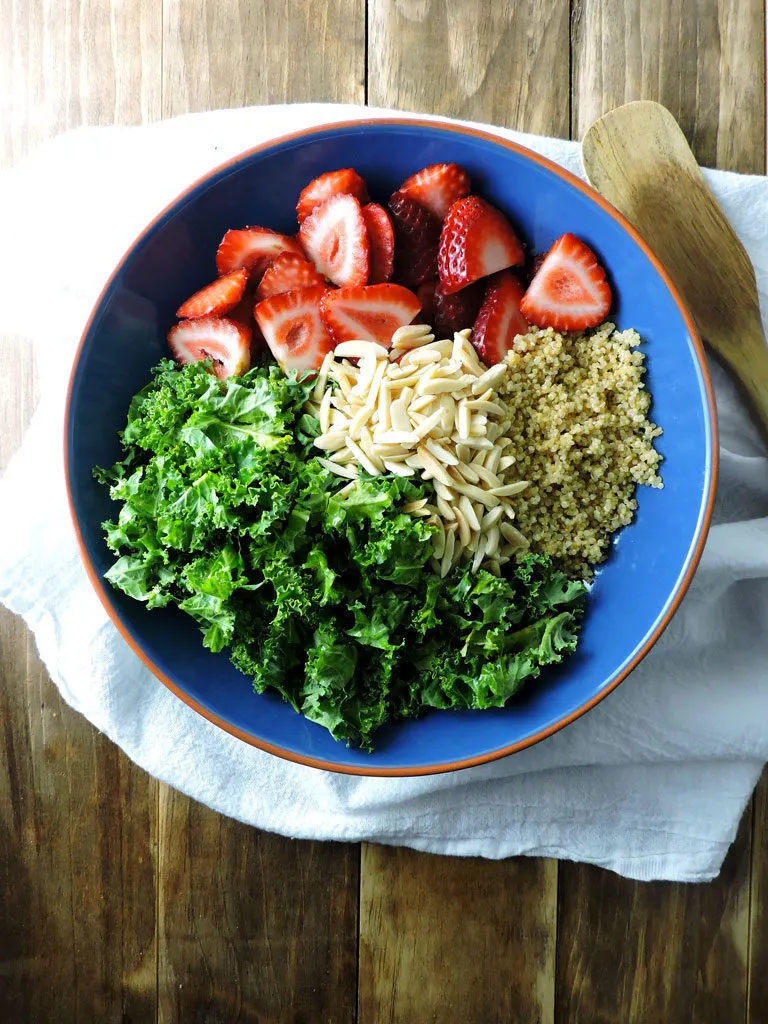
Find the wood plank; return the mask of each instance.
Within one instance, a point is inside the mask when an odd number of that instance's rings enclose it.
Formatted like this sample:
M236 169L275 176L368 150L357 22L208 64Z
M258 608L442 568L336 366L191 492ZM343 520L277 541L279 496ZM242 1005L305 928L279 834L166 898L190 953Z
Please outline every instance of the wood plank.
M0 168L10 166L31 148L69 128L87 124L134 124L156 119L160 116L161 0L128 0L112 4L97 0L0 0Z
M744 1020L748 935L750 865L749 846L750 815L746 816L719 878L709 884L693 885L635 882L591 866L562 863L560 869L556 1009L556 1024L645 1024L650 1021L695 1021L699 1024L721 1024Z
M488 0L480 5L472 0L446 0L442 3L425 0L369 0L369 62L368 103L482 121L538 133L568 137L569 123L568 28L569 6L567 0L545 3L511 4L503 0Z
M0 914L0 1019L20 1024L57 1020L156 1020L155 878L156 784L82 718L64 704L37 657L32 640L22 623L3 610L0 614ZM160 110L160 0L128 0L111 6L95 0L0 0L0 168L12 165L32 147L63 130L85 123L132 123L158 117ZM24 338L0 338L0 472L18 445L36 400L33 358Z
M443 858L402 849L367 844L363 847L360 925L359 1024L379 1024L384 1021L411 1024L460 1020L465 1024L507 1024L511 1021L551 1022L555 948L557 863L546 860L485 861L474 858Z
M558 1021L577 1022L672 1020L725 1021L744 1019L749 936L750 834L752 812L748 810L720 878L705 887L651 883L637 884L589 867L561 864L556 1003ZM747 172L763 172L765 164L765 117L764 14L762 1L747 0L743 3L646 0L584 0L575 6L572 27L573 83L573 133L580 138L595 118L615 105L634 99L655 99L665 104L678 118L701 163Z
M163 785L160 792L159 1013L160 1021L293 1021L346 1024L355 1018L359 849L354 846L290 841L231 821ZM272 0L259 4L229 0L166 0L164 22L163 114L260 103L321 99L351 102L364 98L364 0L316 2Z
M573 136L580 139L595 119L610 108L635 99L653 99L666 105L679 121L700 163L747 173L763 173L765 158L765 25L763 0L704 0L580 0L575 4L572 28L573 89L572 125Z
M768 1019L768 974L765 969L768 958L768 768L763 773L755 793L753 811L753 819L749 948L749 958L746 1024L764 1024Z
M501 1020L552 1021L553 1010L557 864L545 861L513 860L498 862L436 858L404 849L364 845L361 866L361 952L359 1024L460 1020L485 1024ZM498 0L477 4L469 0L398 0L369 0L368 101L373 104L493 122L524 130L566 136L569 130L569 76L568 72L569 6L567 0L544 4L511 4Z
M365 90L365 0L259 0L166 0L164 5L163 116L217 108L257 104L308 101L363 102Z
M300 1021L305 1024L354 1022L357 942L358 848L352 845L291 841L232 821L164 786L160 803L161 858L160 867L160 1021Z

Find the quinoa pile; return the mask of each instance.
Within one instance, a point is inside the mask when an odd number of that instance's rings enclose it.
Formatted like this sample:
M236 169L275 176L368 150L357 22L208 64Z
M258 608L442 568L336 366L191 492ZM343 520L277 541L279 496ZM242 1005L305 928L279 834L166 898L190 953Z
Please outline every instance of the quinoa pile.
M663 486L658 470L661 458L652 443L663 431L647 419L652 398L644 388L644 356L638 349L641 339L635 330L619 331L609 322L583 333L562 334L550 329L535 329L516 339L515 350L506 357L509 367L505 398L512 420L507 435L513 440L508 450L517 458L516 475L531 485L515 499L516 526L526 537L533 552L551 554L567 569L589 578L593 566L606 558L612 533L632 520L637 506L634 494L637 483L659 488Z

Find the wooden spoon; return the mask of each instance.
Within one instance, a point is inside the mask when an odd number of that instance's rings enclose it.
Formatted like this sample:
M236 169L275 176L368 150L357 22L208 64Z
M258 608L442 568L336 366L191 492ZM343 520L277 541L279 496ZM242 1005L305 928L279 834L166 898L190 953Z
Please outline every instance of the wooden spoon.
M641 101L626 104L607 113L592 125L582 141L582 160L589 182L632 223L658 257L685 300L703 338L731 370L748 394L764 432L768 438L768 345L762 328L755 274L747 253L705 182L682 131L671 113L657 102Z

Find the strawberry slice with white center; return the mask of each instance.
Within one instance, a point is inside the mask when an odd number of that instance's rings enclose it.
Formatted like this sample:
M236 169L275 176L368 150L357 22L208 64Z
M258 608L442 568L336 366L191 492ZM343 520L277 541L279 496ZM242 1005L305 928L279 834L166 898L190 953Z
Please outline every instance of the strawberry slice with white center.
M301 288L317 286L326 286L325 279L319 274L314 265L304 258L291 253L284 252L280 254L266 270L256 291L256 296L259 301L281 293Z
M471 341L481 360L488 366L502 362L512 348L517 335L526 333L531 327L519 309L524 293L523 287L513 272L509 270L504 270L492 276L487 283L485 297L472 330Z
M226 232L218 248L216 256L216 265L220 275L225 275L242 268L248 270L252 281L257 281L270 263L283 252L290 252L302 257L304 256L301 246L296 239L273 231L267 228L253 226L240 229L232 229Z
M450 208L457 200L470 194L470 179L465 170L456 163L439 163L427 166L406 179L400 186L399 191L415 200L431 212L440 222L444 220Z
M531 281L521 305L521 311L531 323L543 328L550 327L562 331L578 331L599 325L610 311L612 294L603 269L598 262L593 251L575 235L566 233L555 241Z
M369 284L384 283L391 278L393 269L395 245L394 231L391 219L385 209L377 203L370 203L362 207L362 213L368 231L370 254Z
M438 260L438 270L443 294L450 294L481 278L524 261L524 252L522 246L509 221L500 211L484 200L472 195L459 200L451 206L442 228Z
M225 275L201 289L184 302L176 312L176 316L181 319L194 319L212 315L223 315L235 308L242 298L248 281L248 270L242 269Z
M314 286L282 293L268 298L257 304L254 310L254 316L274 357L284 370L296 369L302 371L319 369L324 357L335 345L320 316L320 302L326 292L325 286Z
M318 272L340 287L354 287L364 285L368 281L370 265L368 232L359 201L353 195L341 194L332 197L318 207L301 224L299 238L308 257L313 261Z
M362 205L368 202L368 193L366 183L353 168L344 168L324 173L314 179L301 191L296 209L299 225L317 208L334 195L343 194L353 195Z
M389 348L393 334L400 327L410 324L419 312L421 305L419 300L411 291L400 285L385 283L365 287L345 288L327 291L322 300L320 310L321 317L336 343L349 340L365 340L375 342Z
M244 374L250 368L250 352L251 330L245 325L224 317L205 317L197 319L184 320L172 327L168 333L167 340L176 360L183 365L208 359L212 361L214 374L222 380L230 376Z

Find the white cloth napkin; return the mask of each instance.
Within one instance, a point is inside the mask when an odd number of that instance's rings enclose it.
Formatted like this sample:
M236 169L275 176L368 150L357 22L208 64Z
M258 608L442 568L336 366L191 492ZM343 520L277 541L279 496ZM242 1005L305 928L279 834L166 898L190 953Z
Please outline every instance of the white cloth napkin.
M659 644L627 681L587 716L535 747L490 765L439 776L414 779L368 779L343 776L293 764L248 746L200 718L154 678L122 640L92 590L80 563L66 505L60 440L66 380L83 323L113 265L152 216L194 178L243 149L289 131L335 120L392 113L350 106L300 105L252 108L191 115L141 128L87 128L66 134L36 152L26 163L0 177L0 335L17 334L34 344L42 395L29 432L0 485L0 601L23 617L35 635L40 654L64 698L149 772L226 815L290 836L400 844L437 853L501 858L522 853L592 862L637 879L706 880L717 874L768 751L768 461L758 436L724 374L713 364L720 418L722 471L715 521L694 585ZM707 171L707 178L745 244L756 268L763 301L768 287L768 180ZM516 139L579 173L578 145L491 128L503 137Z

